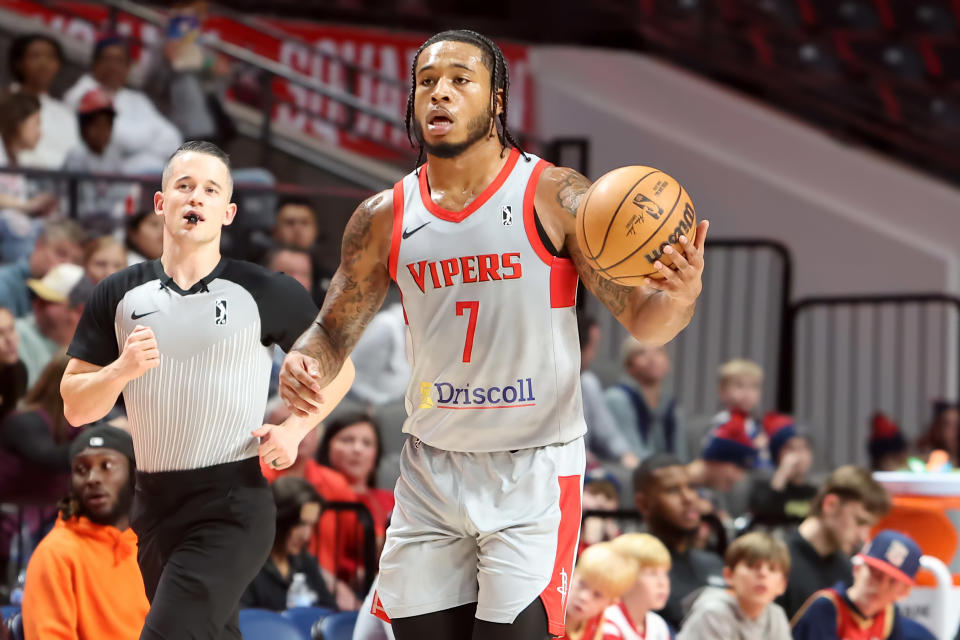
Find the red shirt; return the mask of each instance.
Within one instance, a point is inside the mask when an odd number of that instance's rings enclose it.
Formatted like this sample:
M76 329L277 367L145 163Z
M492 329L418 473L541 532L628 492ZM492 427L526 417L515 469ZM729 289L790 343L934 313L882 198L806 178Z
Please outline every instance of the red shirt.
M341 579L350 582L363 562L362 528L353 513L329 512L321 515L320 523L309 544L308 551L319 559L321 567L336 574ZM385 535L386 522L394 506L393 491L373 488L358 495L340 472L309 459L305 463L303 476L318 492L326 502L359 502L365 505L373 518L375 536L381 539ZM289 469L279 471L266 466L261 459L261 469L265 478L271 483L277 478L291 473Z

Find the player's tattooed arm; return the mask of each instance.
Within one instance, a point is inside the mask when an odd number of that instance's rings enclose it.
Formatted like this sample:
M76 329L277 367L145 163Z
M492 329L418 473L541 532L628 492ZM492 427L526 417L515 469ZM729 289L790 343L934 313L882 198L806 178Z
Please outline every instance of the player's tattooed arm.
M320 369L319 385L323 386L337 374L365 328L382 304L389 287L388 259L392 229L392 192L383 192L364 201L355 211L348 222L343 236L340 265L332 279L321 310L314 325L299 338L292 349L315 359Z
M695 304L678 304L674 299L651 287L645 286L632 287L616 284L601 276L586 259L579 247L576 236L576 218L583 199L591 184L587 178L573 169L562 167L551 167L544 170L537 188L535 207L541 223L555 247L563 246L572 260L585 287L606 306L617 319L635 337L646 342L661 344L667 342L690 322Z

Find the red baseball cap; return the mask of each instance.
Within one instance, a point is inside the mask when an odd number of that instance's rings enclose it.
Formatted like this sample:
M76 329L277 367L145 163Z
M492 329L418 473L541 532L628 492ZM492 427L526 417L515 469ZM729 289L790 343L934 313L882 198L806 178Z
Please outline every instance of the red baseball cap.
M87 115L98 112L107 112L113 115L116 114L111 98L105 91L99 88L95 88L84 93L77 108L78 115Z

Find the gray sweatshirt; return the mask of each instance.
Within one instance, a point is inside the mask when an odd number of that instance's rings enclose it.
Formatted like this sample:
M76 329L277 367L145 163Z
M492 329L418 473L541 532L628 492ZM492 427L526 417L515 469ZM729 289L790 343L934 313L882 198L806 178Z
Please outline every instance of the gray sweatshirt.
M788 620L782 608L775 604L769 604L756 621L748 619L739 606L734 594L724 588L706 587L697 596L677 635L677 640L791 640L791 632Z

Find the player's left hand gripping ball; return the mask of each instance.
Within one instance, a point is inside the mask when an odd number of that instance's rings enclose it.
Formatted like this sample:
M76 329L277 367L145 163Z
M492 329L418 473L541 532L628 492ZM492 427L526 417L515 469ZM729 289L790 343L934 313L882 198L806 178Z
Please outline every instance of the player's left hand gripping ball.
M670 256L673 262L672 268L658 260L654 265L663 279L646 278L643 283L650 288L662 291L672 299L683 305L693 305L702 291L702 274L704 267L704 249L709 223L705 220L697 224L696 235L692 243L687 236L680 236L680 242L683 247L683 253L678 252L671 246L667 245L662 251Z
M279 425L266 424L250 433L255 437L260 438L260 444L258 448L258 454L262 461L271 468L278 470L290 467L296 460L299 443L295 435L291 430Z

